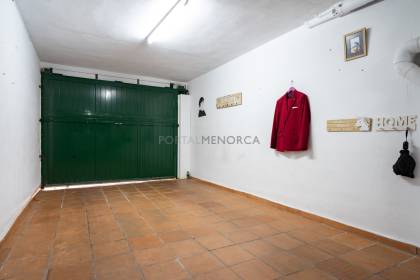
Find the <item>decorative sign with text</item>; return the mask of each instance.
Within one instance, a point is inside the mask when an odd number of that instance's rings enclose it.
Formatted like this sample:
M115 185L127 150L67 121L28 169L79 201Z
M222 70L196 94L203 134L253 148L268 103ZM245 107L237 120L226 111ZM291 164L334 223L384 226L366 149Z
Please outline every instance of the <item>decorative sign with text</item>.
M217 98L217 102L216 105L217 109L221 109L230 107L242 105L242 93L237 93L233 94Z
M327 131L330 132L367 132L371 131L372 121L372 119L368 118L358 118L356 119L348 119L328 120L327 123Z
M380 117L376 118L375 123L375 129L378 131L404 131L408 129L411 130L416 130L416 124L417 116L413 115L409 116L405 116L389 117Z

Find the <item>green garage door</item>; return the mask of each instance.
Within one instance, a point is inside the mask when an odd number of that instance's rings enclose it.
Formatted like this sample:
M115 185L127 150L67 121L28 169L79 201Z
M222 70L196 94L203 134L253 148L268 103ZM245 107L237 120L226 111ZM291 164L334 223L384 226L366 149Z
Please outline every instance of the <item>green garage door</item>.
M177 118L178 114L177 91L173 89L71 77L44 72L42 78L42 180L44 186L52 185L144 179L176 177L177 169L177 146L176 141L162 142L162 137L170 136L176 139L178 127Z

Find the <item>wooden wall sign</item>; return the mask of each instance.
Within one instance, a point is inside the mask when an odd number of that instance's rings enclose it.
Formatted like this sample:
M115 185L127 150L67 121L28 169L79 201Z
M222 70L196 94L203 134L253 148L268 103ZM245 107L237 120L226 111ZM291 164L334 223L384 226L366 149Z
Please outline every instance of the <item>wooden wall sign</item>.
M411 116L407 116L387 117L380 117L376 118L375 123L375 129L378 131L404 131L408 129L411 130L416 130L416 122L417 118L416 114Z
M371 130L372 124L372 119L368 118L358 118L356 119L348 119L328 120L327 123L327 131L330 132L368 132Z
M237 93L233 94L217 98L217 102L216 105L217 109L221 109L235 106L242 105L242 93Z

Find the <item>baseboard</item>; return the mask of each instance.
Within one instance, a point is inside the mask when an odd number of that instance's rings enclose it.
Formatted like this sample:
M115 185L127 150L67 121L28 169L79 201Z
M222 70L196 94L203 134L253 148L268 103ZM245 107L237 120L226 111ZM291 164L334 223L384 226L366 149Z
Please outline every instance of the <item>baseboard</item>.
M20 206L15 210L15 214L11 219L10 217L9 222L6 226L8 227L1 233L0 238L0 248L5 240L7 240L7 239L12 232L13 226L22 218L22 214L23 214L27 207L33 199L38 193L41 189L41 186L40 186L36 188L36 189L32 194L31 196L24 200Z
M333 227L357 234L362 236L368 239L378 241L389 246L408 252L412 254L420 255L420 248L414 245L409 244L389 238L364 230L348 225L323 217L291 207L283 205L279 203L271 201L267 199L259 197L255 195L240 191L229 188L212 182L197 178L193 177L192 179L196 180L211 186L241 195L258 202L278 208L295 214L298 214L306 218L329 225Z

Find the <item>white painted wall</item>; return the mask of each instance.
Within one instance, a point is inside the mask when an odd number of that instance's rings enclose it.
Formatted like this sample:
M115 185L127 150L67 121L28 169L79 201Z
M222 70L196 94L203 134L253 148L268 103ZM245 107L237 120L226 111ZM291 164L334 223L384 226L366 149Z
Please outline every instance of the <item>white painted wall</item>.
M2 0L0 4L0 134L0 229L0 240L3 238L21 211L26 205L35 191L40 185L40 162L39 158L40 150L40 126L39 122L40 114L40 81L39 60L14 2L10 0Z
M179 148L178 157L178 178L185 179L188 171L190 171L191 164L190 159L191 161L191 147L190 143L191 127L191 118L190 120L191 112L191 95L179 95L179 125L178 150Z
M302 27L272 41L190 82L189 87L192 97L191 132L193 137L205 135L257 135L262 145L192 145L191 158L192 176L243 191L401 241L420 246L420 224L417 217L420 212L420 166L416 170L417 179L407 179L393 175L392 167L398 156L404 137L403 132L339 133L326 133L326 119L341 118L387 116L406 114L420 114L420 88L406 82L394 72L392 63L394 52L400 44L420 34L420 0L385 0L367 8L312 29ZM298 89L309 95L312 115L310 151L298 153L277 153L270 149L269 145L275 102L287 90L292 79ZM343 35L362 27L369 28L369 53L368 57L344 63ZM215 106L217 97L243 91L243 106L219 110ZM411 148L420 165L420 129L410 136ZM206 97L207 117L198 119L197 115L198 101L201 96Z

